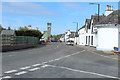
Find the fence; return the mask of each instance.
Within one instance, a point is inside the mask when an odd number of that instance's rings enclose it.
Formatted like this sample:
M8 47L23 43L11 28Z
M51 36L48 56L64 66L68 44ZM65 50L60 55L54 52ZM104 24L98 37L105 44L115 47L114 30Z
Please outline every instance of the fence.
M39 40L37 37L25 36L11 36L7 35L4 35L0 36L0 43L3 45L12 45L25 44L38 44Z

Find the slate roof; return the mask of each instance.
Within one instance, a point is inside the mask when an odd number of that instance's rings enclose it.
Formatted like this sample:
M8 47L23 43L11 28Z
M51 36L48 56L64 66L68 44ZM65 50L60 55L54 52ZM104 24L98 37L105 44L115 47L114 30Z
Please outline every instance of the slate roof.
M85 25L81 27L78 31L83 28L85 28Z
M99 22L96 24L120 24L120 10L115 10L117 11L113 11L112 13L105 17Z
M61 38L64 38L65 36L65 34L63 34L62 33Z
M2 30L1 35L15 35L15 31L13 30Z
M91 19L86 19L85 23L89 24L85 27L88 29L90 29L90 27Z
M74 38L75 36L75 32L71 32L71 35L70 33L69 38Z
M91 19L93 19L93 25L98 23L98 15L93 15L92 14ZM99 15L99 22L106 16L104 15Z

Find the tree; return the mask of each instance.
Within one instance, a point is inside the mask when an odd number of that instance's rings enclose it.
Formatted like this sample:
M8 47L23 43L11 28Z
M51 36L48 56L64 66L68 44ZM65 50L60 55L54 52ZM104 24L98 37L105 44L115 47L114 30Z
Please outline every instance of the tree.
M9 28L8 26L8 30L11 30L10 26Z
M19 29L17 30L24 31L29 30L29 27L28 29L25 25L25 27L19 27Z
M17 29L16 31L16 35L19 36L32 36L36 37L41 38L43 34L38 30L30 29L29 29L26 27L22 28L21 26L18 31Z

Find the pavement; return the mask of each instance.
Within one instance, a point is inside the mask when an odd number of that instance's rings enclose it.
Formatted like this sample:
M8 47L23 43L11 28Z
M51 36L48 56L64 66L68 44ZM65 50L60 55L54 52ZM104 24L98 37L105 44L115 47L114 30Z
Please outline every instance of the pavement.
M88 46L76 45L77 46L84 49L88 51L90 51L95 54L106 57L106 58L110 58L113 59L118 60L119 54L115 54L114 52L110 51L98 50L97 51L95 47Z
M106 78L116 79L120 79L118 75L118 60L110 58L109 58L102 56L96 54L98 53L93 52L94 50L94 48L87 47L73 46L66 45L63 43L51 43L46 45L35 47L37 48L32 48L20 50L13 51L7 52L2 53L2 77L5 78L22 78L22 79L23 80L23 78L90 78L92 80L97 80L98 78L106 80ZM89 79L85 79L87 80Z

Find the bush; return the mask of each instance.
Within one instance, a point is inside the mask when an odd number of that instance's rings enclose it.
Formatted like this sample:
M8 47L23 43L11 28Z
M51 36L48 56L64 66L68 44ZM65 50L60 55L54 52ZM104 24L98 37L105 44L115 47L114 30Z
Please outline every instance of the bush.
M43 34L38 30L29 30L25 29L27 30L21 29L23 30L16 30L15 33L16 31L16 36L29 36L38 37L40 39L41 38Z
M118 47L114 47L114 49L118 49Z

